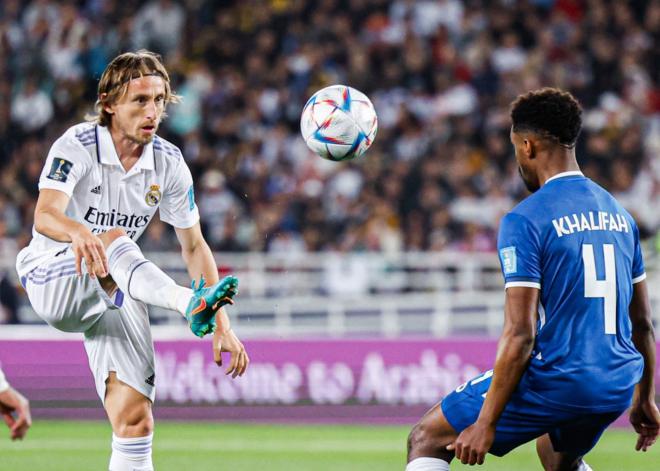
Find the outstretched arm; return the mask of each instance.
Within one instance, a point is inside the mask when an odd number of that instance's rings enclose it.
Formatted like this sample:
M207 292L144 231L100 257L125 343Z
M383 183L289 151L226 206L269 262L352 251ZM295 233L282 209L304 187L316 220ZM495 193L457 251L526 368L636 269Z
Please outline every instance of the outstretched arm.
M655 393L654 378L656 358L655 351L656 347L646 281L641 281L633 285L633 295L629 310L632 327L632 339L635 346L644 359L644 368L642 377L636 387L630 414L630 420L635 430L639 435L636 445L636 450L646 451L648 447L654 444L660 431L660 413L655 403Z
M199 279L202 275L209 285L214 284L219 281L217 267L211 250L202 234L200 224L198 223L187 229L175 228L176 235L181 245L183 259L186 264L189 275L192 279ZM231 328L230 320L224 309L220 308L216 313L216 328L213 341L214 349L214 360L221 367L222 359L221 352L231 352L231 361L226 373L235 377L244 373L249 363L249 358L245 348Z
M539 289L526 287L510 287L506 289L505 308L505 318L503 332L499 341L492 381L477 421L461 433L453 444L448 446L449 450L455 450L456 457L464 464L483 464L486 454L492 445L495 435L495 427L506 405L517 386L528 364L533 347L539 295Z

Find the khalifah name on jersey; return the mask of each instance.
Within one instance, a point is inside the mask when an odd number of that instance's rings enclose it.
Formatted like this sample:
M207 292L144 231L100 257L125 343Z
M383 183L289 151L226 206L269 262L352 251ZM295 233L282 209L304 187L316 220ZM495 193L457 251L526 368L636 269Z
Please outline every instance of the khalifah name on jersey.
M90 206L87 211L84 217L84 220L93 225L102 226L130 228L138 228L146 226L149 221L151 216L147 214L146 215L126 214L117 211L113 209L109 212L100 211L96 208Z
M587 213L576 213L551 220L558 237L584 231L611 231L624 232L628 233L630 229L628 222L625 217L617 213L613 214L605 211L590 211Z

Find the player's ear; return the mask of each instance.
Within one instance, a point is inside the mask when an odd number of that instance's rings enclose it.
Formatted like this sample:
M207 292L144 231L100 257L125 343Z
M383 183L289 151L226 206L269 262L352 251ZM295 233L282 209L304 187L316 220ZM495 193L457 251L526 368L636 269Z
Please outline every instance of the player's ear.
M114 114L114 112L112 108L108 102L106 101L109 94L105 93L101 93L98 98L99 98L99 102L102 104L102 108L106 113L110 114Z
M525 156L529 159L534 159L536 155L536 142L528 136L527 138L523 139L523 149Z

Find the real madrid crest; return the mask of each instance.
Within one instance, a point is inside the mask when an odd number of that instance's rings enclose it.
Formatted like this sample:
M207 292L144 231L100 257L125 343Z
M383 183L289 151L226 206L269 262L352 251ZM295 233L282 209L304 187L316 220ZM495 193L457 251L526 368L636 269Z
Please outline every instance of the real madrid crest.
M160 200L162 195L160 190L160 186L157 184L150 185L150 191L146 194L145 199L146 203L150 206L156 206Z

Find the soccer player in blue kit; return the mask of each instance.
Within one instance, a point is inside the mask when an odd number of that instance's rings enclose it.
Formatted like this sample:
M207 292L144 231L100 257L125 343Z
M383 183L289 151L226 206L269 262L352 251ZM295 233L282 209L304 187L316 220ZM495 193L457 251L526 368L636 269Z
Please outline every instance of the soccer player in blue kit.
M535 439L539 458L545 470L591 470L581 458L593 448L606 427L630 407L630 420L638 435L636 450L645 450L655 442L659 432L660 414L654 400L655 343L638 229L631 215L605 190L579 172L574 148L581 129L581 107L571 94L549 87L519 96L511 106L512 127L510 135L522 179L532 194L502 219L498 239L498 249L505 282L505 320L493 369L458 387L433 408L413 427L408 440L408 471L447 471L454 456L464 464L483 464L487 452L500 457L520 445Z

